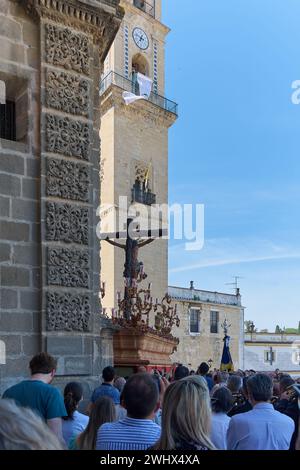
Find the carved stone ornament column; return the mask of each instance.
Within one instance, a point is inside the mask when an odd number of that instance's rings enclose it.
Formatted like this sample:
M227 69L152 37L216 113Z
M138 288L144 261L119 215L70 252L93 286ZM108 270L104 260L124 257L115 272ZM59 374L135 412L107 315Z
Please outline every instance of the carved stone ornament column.
M58 375L98 375L100 362L100 311L99 298L100 276L100 248L96 233L97 218L96 211L100 203L100 149L99 134L100 122L99 85L103 62L119 28L124 12L119 6L119 0L19 0L26 9L40 23L40 58L41 100L40 104L41 210L42 313L41 318L42 348L59 358Z

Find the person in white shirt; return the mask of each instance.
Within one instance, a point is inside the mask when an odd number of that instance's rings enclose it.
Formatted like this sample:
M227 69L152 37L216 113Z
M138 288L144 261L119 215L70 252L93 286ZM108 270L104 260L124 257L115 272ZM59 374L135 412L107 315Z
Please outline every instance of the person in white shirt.
M232 394L229 389L223 386L216 389L211 399L212 409L211 432L211 440L216 448L220 450L227 450L227 443L226 438L229 425L231 418L226 415L231 409L233 405L233 398Z
M64 390L64 401L66 409L68 416L63 418L62 431L64 440L67 446L68 446L70 439L76 436L81 433L85 430L87 426L89 421L89 417L79 412L78 411L78 407L83 398L83 389L80 383L72 382L67 384Z
M273 385L272 380L267 374L258 373L249 378L247 382L247 387L249 396L249 400L253 407L253 410L233 416L230 422L227 434L227 446L228 450L288 450L294 430L295 426L292 419L274 410L274 406L270 403L273 393Z

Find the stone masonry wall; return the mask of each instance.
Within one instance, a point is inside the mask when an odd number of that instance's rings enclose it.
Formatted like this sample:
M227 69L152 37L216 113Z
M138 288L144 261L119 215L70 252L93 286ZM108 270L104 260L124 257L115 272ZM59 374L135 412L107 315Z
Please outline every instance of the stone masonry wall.
M39 323L41 275L40 266L40 228L39 177L40 172L39 147L39 44L39 27L26 12L22 6L12 1L0 0L0 77L5 78L9 81L14 81L17 77L26 83L28 108L27 113L26 132L27 136L24 142L16 142L0 139L0 285L0 340L4 342L6 347L6 364L0 365L0 393L7 387L24 376L27 372L29 358L40 349Z
M22 138L22 143L0 139L0 260L1 264L0 331L1 346L6 348L6 364L0 364L0 392L26 375L30 357L42 349L58 358L57 384L62 385L72 377L83 378L88 390L94 385L103 366L112 361L112 333L108 324L100 316L101 310L99 300L100 273L99 244L95 229L98 222L96 211L100 202L99 160L100 156L99 129L100 125L99 82L103 61L122 19L117 0L101 0L97 4L82 3L75 0L22 0L18 2L0 0L0 79L11 83L21 84L20 108L17 135ZM24 139L24 123L27 133Z

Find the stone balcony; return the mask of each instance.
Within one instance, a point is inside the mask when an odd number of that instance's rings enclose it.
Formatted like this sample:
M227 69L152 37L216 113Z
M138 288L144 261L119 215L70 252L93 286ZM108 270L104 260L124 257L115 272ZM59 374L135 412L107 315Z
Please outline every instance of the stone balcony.
M115 86L125 91L131 92L135 91L136 87L136 83L129 79L113 71L111 71L105 76L101 82L100 89L100 95L103 95L110 87ZM178 104L162 96L152 92L148 101L155 105L176 116L178 116Z

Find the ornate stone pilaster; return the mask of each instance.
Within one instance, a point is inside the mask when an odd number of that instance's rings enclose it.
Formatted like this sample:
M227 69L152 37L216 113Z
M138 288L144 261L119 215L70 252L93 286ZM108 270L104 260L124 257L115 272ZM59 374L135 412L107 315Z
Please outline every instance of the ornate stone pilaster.
M118 30L124 12L119 6L119 0L20 0L30 14L36 17L40 25L41 116L40 122L41 170L41 203L42 313L41 325L43 349L59 357L59 375L73 375L78 363L77 375L95 376L99 374L100 322L99 289L100 285L100 248L96 233L97 218L96 211L100 203L100 144L99 139L100 119L99 86L103 61ZM82 340L74 343L74 337Z

